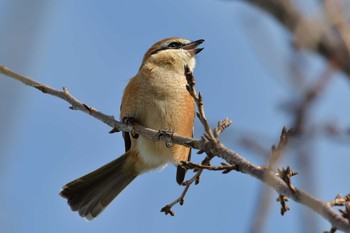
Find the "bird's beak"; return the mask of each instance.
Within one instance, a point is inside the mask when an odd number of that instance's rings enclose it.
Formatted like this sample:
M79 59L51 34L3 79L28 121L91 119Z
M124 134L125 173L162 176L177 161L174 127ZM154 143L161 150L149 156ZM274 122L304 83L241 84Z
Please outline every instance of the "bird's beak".
M200 40L193 41L183 46L182 49L186 50L193 56L197 54L203 50L205 48L197 48L197 46L198 46L204 42L204 39L200 39Z

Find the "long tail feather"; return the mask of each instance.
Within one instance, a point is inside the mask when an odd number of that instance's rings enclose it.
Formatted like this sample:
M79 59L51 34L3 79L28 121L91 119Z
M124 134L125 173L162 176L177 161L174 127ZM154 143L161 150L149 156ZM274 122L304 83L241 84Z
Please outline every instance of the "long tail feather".
M127 163L128 156L128 152L117 159L88 174L77 179L65 185L60 193L62 197L66 198L68 203L73 211L78 211L79 215L88 219L91 220L101 213L108 204L132 181L139 175L135 171L134 167Z

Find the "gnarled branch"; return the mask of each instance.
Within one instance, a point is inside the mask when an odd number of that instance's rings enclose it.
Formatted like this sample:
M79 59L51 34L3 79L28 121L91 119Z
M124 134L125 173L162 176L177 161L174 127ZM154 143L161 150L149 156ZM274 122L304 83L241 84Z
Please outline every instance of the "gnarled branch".
M308 207L316 212L328 221L335 228L346 232L350 232L350 225L347 219L340 215L332 209L331 205L316 198L299 189L295 188L294 193L286 183L271 170L264 167L255 166L236 152L225 147L221 142L217 141L214 143L208 140L184 137L175 133L170 136L166 134L160 135L157 130L146 128L137 124L133 124L132 126L128 126L118 121L116 121L114 117L104 114L93 108L83 103L70 94L65 88L61 91L48 86L33 80L17 73L4 66L0 66L0 73L17 80L25 84L35 88L47 94L63 99L72 105L71 109L79 110L88 114L103 122L111 127L123 131L132 132L151 138L156 141L158 140L166 142L179 144L191 147L198 150L203 151L213 156L217 156L225 160L229 164L239 167L239 171L243 173L248 174L265 183L274 189L278 194L289 198Z

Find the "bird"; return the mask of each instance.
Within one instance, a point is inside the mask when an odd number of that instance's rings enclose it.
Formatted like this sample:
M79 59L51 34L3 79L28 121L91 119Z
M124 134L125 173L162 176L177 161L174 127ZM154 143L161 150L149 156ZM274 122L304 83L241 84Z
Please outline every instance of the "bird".
M146 127L158 130L168 130L183 136L192 137L194 128L195 112L195 102L186 87L187 83L185 72L185 68L192 72L196 64L195 56L204 49L197 47L205 41L201 39L193 41L178 37L171 37L156 42L145 54L138 72L128 83L124 91L120 108L120 120L125 123L136 122ZM126 187L138 176L148 171L161 169L170 163L177 166L176 180L179 185L184 181L186 169L181 166L181 161L190 161L191 153L191 148L175 144L170 146L160 141L156 141L141 135L136 135L127 132L123 132L125 148L125 153L118 158L90 173L70 182L63 186L60 195L65 198L73 211L77 211L81 217L91 220L98 216L116 197Z

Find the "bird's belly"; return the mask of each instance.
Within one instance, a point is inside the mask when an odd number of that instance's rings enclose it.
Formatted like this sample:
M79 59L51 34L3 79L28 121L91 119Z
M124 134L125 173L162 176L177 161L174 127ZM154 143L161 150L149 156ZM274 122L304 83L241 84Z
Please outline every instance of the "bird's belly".
M170 100L168 99L166 100L153 100L144 105L148 110L143 112L148 114L143 115L141 120L141 124L147 127L157 130L168 130L172 131L177 132L178 125L176 119L179 113L183 111L180 103L174 99ZM137 148L139 152L140 157L149 169L161 168L166 166L169 162L176 163L176 152L177 144L172 147L167 147L163 141L153 141L153 140L140 135L137 141Z
M151 139L141 136L138 139L137 147L139 152L140 159L142 160L145 165L145 171L159 168L160 169L164 168L169 162L174 162L172 161L173 155L171 149L166 147L164 142L155 142Z

